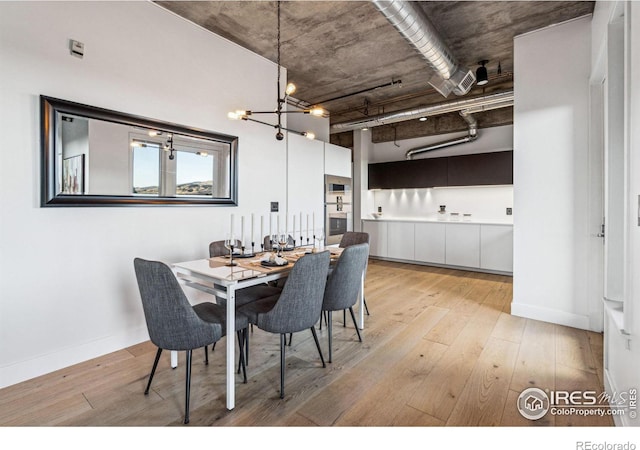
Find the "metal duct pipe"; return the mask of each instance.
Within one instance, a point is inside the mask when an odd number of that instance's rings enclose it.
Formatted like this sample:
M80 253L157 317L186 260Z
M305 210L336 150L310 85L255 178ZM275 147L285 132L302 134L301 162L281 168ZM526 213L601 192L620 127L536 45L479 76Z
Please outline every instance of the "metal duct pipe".
M468 133L466 136L445 141L428 145L415 148L406 152L406 159L410 160L417 154L435 150L461 144L475 141L478 137L477 120L470 114L466 112L460 111L460 115L468 123Z
M458 95L464 95L469 91L475 81L475 76L472 71L460 68L458 63L439 35L436 29L420 7L413 2L394 0L373 0L374 4L377 8L406 40L422 55L435 74L428 82L446 98L452 91Z
M462 100L399 111L373 116L358 120L334 124L330 128L330 132L334 133L372 127L409 120L455 112L466 110L470 112L479 112L491 109L500 108L512 105L514 96L513 91L501 92L503 93L491 94L486 96Z

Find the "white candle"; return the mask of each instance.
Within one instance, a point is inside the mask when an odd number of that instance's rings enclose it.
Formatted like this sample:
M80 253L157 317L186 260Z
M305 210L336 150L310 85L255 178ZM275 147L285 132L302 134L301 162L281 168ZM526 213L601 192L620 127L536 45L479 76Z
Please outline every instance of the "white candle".
M313 212L312 215L312 231L315 236L315 212Z
M277 218L277 234L280 234L280 216L278 213Z
M273 215L271 212L269 215L269 234L270 238L269 238L271 241L271 236L273 235L272 230L272 223Z
M233 237L234 229L234 214L231 214L230 227L230 238Z
M260 234L260 239L261 239L260 243L263 244L264 234L264 217L265 216L261 215L261 219Z
M251 242L254 243L254 215L252 212L251 217L251 234L250 232L251 238Z
M297 216L293 215L293 238L295 241L296 237L296 217Z
M286 213L285 216L285 231L284 229L285 234L287 234L289 233L288 224L288 213Z
M309 214L307 214L306 217L306 236L308 240L309 238Z
M243 247L244 243L244 236L245 226L244 219L244 215L242 215L241 218L241 244Z

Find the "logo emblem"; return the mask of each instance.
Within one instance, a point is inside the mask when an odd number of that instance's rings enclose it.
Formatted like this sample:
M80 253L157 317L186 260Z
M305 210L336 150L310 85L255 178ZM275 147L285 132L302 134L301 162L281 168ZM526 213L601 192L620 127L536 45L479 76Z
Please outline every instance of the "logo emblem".
M542 390L538 388L527 388L519 395L517 402L517 408L522 416L530 420L537 420L543 417L549 410L550 403L548 395Z

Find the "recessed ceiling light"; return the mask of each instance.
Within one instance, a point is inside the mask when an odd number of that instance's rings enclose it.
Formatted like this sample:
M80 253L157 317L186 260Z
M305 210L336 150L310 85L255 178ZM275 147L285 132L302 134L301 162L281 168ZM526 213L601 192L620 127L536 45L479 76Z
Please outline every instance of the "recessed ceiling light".
M423 122L427 120L427 117L423 117L419 118L419 121Z

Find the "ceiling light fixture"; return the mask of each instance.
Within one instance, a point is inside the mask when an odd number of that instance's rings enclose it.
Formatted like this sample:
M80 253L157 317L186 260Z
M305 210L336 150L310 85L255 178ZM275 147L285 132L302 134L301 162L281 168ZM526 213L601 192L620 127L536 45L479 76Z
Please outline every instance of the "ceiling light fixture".
M296 86L292 83L287 84L284 92L285 96L281 97L280 73L281 73L280 56L280 38L281 34L280 19L280 0L277 3L277 98L277 106L275 111L261 111L239 110L228 113L228 118L236 120L245 120L255 122L275 128L277 131L275 136L278 141L284 139L283 130L304 136L311 140L315 139L315 134L309 131L301 132L285 128L282 124L282 114L291 113L299 113L310 114L314 116L321 117L326 113L322 108L314 107L309 109L288 111L283 109L288 97L296 91ZM258 114L277 114L277 124L273 124L249 117Z
M427 117L420 117L418 120L422 122L427 121Z
M476 70L476 75L477 85L481 86L487 84L488 82L488 75L487 70L485 66L489 61L487 60L482 60L477 63L482 66L480 67Z

